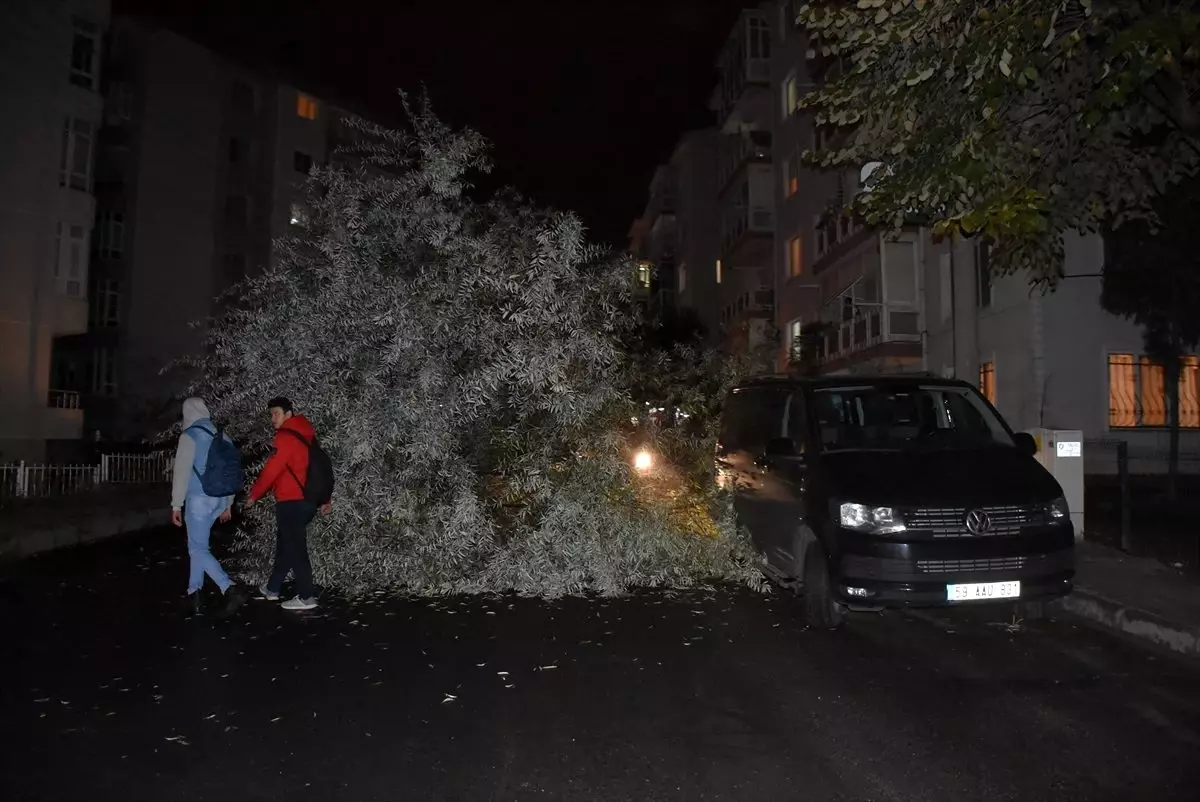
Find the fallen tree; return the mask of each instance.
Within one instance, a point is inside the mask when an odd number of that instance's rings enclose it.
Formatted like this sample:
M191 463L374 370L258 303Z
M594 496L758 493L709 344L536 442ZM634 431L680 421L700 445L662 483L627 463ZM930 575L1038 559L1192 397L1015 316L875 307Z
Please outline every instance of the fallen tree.
M384 588L417 593L503 592L553 596L590 591L614 595L635 586L686 587L711 581L757 582L750 546L735 530L730 504L702 481L687 482L685 503L653 496L629 468L623 426L636 408L628 388L637 366L623 346L632 327L633 265L588 243L576 217L538 209L511 192L480 202L469 197L471 171L488 170L486 142L472 131L450 131L425 106L410 111L411 128L401 133L352 119L359 143L309 179L307 217L295 235L277 243L273 266L238 289L238 298L211 324L206 356L193 366L201 378L191 388L251 451L262 451L270 441L264 404L274 394L288 395L313 422L335 462L338 486L332 515L318 520L309 532L318 583L355 594ZM254 509L240 538L246 573L261 575L275 545L269 510ZM713 450L702 432L689 438L690 448Z

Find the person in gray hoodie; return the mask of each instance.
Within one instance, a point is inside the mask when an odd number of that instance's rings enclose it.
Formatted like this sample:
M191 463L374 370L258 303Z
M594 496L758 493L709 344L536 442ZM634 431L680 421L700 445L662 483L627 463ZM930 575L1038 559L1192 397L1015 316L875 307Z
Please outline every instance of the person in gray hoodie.
M186 527L190 568L187 592L188 607L194 615L201 611L201 593L206 573L217 585L225 598L223 615L232 614L246 599L246 594L233 583L209 548L211 529L217 521L227 522L231 517L234 497L212 497L204 492L200 478L207 464L208 452L217 431L205 402L199 398L193 397L185 400L182 409L182 430L174 459L171 507L173 526Z

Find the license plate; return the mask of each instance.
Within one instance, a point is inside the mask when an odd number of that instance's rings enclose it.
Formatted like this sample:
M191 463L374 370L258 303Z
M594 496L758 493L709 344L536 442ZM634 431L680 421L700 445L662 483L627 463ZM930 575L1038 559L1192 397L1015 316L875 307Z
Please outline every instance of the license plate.
M947 584L947 600L952 601L962 601L992 599L1020 598L1020 581L1007 581L1005 582L954 584Z

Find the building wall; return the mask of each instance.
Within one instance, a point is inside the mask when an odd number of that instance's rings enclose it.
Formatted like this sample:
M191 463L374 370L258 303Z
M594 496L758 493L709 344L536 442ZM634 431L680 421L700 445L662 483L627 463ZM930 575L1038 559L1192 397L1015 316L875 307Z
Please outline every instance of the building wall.
M717 262L719 255L718 207L716 200L716 152L718 135L715 129L709 128L689 132L683 136L670 160L678 179L677 250L680 264L686 272L685 286L679 292L679 305L694 310L710 338L718 337L720 328L718 301L720 289L717 279Z
M306 174L299 171L298 151L317 165L327 162L330 125L342 112L314 96L299 104L300 91L269 76L253 73L178 35L132 17L119 17L113 24L114 41L121 42L109 64L109 108L116 106L120 90L133 96L135 112L126 120L111 119L97 165L106 178L100 212L116 209L124 214L124 249L119 258L100 258L98 276L119 282L121 314L116 328L96 325L75 345L86 358L116 362L115 379L105 387L95 383L87 400L88 428L114 440L151 436L177 415L176 399L190 376L182 370L159 376L159 371L174 360L197 354L206 334L203 322L219 311L227 289L270 264L273 240L293 226L293 204L300 199Z
M0 461L42 458L48 440L78 438L82 429L82 413L63 397L51 398L55 338L80 332L86 325L87 250L94 210L89 181L83 186L59 186L64 124L69 117L92 126L92 143L101 118L102 103L98 90L100 40L108 23L109 5L105 0L22 0L4 3L0 9L0 94L5 108L0 124L0 264L0 428ZM96 48L88 86L71 82L76 20L95 26ZM59 226L82 235L82 248L75 262L78 272L70 286L55 278L56 256L64 266L70 249L60 251L56 245Z

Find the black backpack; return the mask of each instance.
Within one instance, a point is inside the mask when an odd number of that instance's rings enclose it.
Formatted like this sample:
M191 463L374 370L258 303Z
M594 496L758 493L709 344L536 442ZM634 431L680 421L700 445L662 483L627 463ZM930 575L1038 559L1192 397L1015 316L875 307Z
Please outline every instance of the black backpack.
M279 429L298 438L308 448L308 465L305 479L302 482L289 465L287 469L301 486L305 501L319 506L330 501L334 488L334 475L331 458L321 447L315 435L311 442L293 429Z

